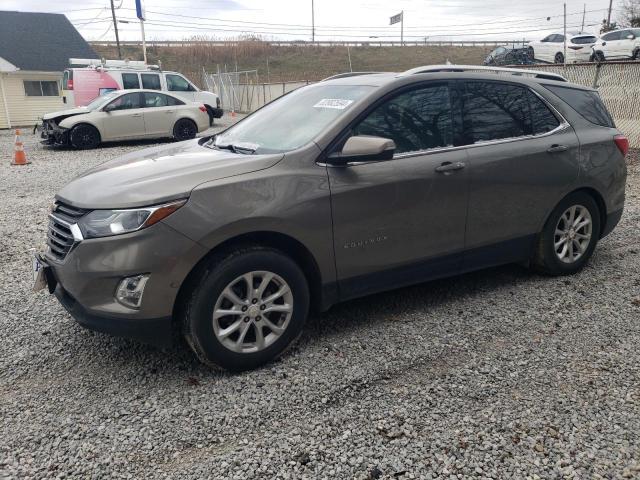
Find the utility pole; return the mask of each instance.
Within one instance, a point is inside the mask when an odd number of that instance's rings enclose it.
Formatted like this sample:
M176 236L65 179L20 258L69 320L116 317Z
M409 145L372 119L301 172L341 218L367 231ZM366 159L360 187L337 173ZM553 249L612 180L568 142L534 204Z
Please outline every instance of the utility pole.
M403 37L403 33L404 15L402 10L401 13L401 46L404 46Z
M613 0L610 0L609 4L607 22L607 29L610 29L610 25L611 17L612 6Z
M315 41L315 30L314 11L314 0L311 0L312 12L312 43L316 42Z
M584 31L584 27L586 11L586 2L583 6L583 11L582 24L580 32L582 33Z
M566 3L563 4L564 12L564 29L563 33L564 37L564 48L563 63L565 68L566 68L567 56L567 38L566 11Z
M114 4L114 0L110 0L113 21L118 53L118 59L122 59L121 49L120 45L119 36L116 17Z

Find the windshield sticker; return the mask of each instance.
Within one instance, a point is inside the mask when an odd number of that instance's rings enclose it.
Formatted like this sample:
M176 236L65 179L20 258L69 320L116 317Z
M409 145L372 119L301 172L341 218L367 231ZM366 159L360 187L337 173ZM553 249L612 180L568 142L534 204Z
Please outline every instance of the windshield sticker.
M322 108L337 109L341 110L344 109L354 102L353 100L343 99L322 99L312 107L317 108Z

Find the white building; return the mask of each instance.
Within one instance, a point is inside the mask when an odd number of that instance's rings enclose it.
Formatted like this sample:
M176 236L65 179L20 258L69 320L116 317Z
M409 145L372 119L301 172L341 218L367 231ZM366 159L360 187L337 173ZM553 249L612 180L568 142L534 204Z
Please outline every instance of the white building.
M22 126L33 126L44 113L64 109L61 94L61 85L63 70L68 67L69 58L99 58L96 54L64 15L60 14L7 11L0 11L0 129Z

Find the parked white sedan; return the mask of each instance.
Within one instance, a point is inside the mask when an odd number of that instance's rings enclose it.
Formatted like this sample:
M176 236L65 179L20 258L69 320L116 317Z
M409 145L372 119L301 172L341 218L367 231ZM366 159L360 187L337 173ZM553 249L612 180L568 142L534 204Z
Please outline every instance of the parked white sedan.
M96 148L102 142L137 139L171 137L179 141L191 139L209 127L209 118L205 106L194 103L188 103L174 96L158 91L137 89L114 91L97 98L87 106L45 114L40 128L43 143L53 145L70 145L75 148L82 149Z
M552 63L564 63L564 44L565 38L563 33L553 33L537 41L533 41L528 44L528 49L530 58L535 60ZM598 40L596 36L591 34L576 32L567 32L567 43L566 60L568 63L587 62L591 60L592 52L592 47Z
M594 54L594 58L599 61L615 59L631 59L640 60L640 28L631 28L629 29L615 30L602 35L601 40L596 43L593 48Z

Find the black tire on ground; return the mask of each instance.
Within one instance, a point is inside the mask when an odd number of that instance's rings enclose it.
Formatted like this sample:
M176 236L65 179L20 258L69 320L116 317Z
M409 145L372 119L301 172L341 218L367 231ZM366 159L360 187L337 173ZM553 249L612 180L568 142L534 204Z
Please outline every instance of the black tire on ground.
M209 125L212 126L214 125L214 114L212 109L208 106L206 106L208 117L209 115Z
M197 134L197 126L193 121L189 119L184 118L178 120L174 126L173 133L174 138L178 141L181 141L193 139Z
M300 268L290 257L275 249L255 245L243 247L213 255L200 269L189 283L181 310L182 327L187 342L203 363L233 371L242 371L256 368L278 357L299 338L307 319L310 299L308 284L305 276ZM263 349L253 352L236 352L228 348L215 336L213 315L216 304L224 289L237 278L250 272L271 272L282 278L288 285L292 294L293 309L288 324L278 339Z
M633 58L635 60L640 60L640 48L639 48L635 50Z
M606 61L604 54L600 51L596 51L594 55L594 58L596 62L601 63Z
M541 233L539 234L536 247L531 264L533 269L541 273L557 276L574 274L581 270L589 260L592 255L600 236L601 230L601 213L597 204L592 196L584 192L575 192L564 198L555 208L549 217ZM591 218L591 238L587 247L581 257L571 263L564 263L557 255L554 243L556 239L556 229L563 214L572 206L580 206L587 209Z
M559 52L555 54L554 61L556 64L563 63L564 63L564 55L561 53Z
M528 56L531 61L535 60L535 52L533 47L529 47L527 52L528 54Z
M100 135L97 129L91 125L87 124L80 124L73 127L69 133L69 142L73 148L82 150L95 148L100 144L101 140Z

